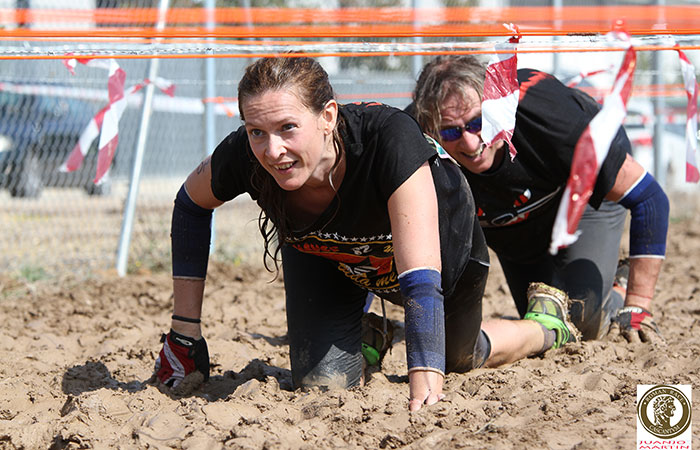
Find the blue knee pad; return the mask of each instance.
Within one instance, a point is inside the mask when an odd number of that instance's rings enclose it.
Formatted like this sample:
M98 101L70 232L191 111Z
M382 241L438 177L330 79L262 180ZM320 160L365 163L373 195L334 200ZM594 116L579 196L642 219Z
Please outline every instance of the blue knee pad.
M402 273L399 277L399 281L401 292L404 298L405 320L405 333L407 349L407 362L409 374L412 370L432 370L445 374L445 331L444 300L441 288L441 273L434 269L416 269Z
M191 200L183 185L177 194L174 204L171 229L172 261L172 269L173 277L178 278L205 279L207 270L211 236L211 226L213 210L202 208Z
M628 191L618 203L631 211L630 236L630 257L640 256L661 258L665 256L669 214L669 201L666 195L651 174L645 173L632 189Z

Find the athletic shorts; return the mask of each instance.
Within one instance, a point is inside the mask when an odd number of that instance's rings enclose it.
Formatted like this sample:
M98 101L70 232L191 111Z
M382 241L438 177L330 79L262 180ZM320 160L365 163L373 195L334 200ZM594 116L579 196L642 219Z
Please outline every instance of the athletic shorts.
M573 323L579 328L585 340L602 338L606 335L612 318L625 301L612 287L619 258L620 245L627 213L625 208L614 202L604 201L598 210L587 205L578 227L580 234L576 242L553 256L548 253L537 260L524 263L499 258L512 295L521 318L525 315L527 307L527 289L530 282L537 281L546 283L565 291L573 301L570 312Z
M286 295L287 322L293 383L295 388L315 386L330 388L345 388L358 385L362 375L363 365L361 349L361 320L368 291L356 285L338 270L337 263L284 246L282 250L283 270ZM490 344L487 337L480 329L482 309L482 300L488 273L488 266L478 261L469 261L452 294L445 299L446 345L446 371L464 372L483 365L490 352Z

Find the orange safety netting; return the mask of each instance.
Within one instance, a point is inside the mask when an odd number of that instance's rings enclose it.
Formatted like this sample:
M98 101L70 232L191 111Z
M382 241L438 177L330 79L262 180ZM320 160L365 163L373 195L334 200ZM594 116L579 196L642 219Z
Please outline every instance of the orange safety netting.
M359 37L463 37L508 36L509 32L502 23L516 23L522 36L588 35L608 32L615 21L624 19L629 35L649 35L662 34L685 35L700 34L700 6L650 6L643 6L511 7L498 8L474 7L421 9L401 8L352 8L330 9L264 8L217 8L213 10L186 8L172 8L165 15L165 27L158 30L154 27L160 18L157 8L116 9L104 8L89 10L49 9L0 9L0 25L21 24L25 26L0 29L0 37L37 38L55 37L106 38L260 38ZM77 23L92 25L86 29ZM215 23L216 27L208 27L208 23Z

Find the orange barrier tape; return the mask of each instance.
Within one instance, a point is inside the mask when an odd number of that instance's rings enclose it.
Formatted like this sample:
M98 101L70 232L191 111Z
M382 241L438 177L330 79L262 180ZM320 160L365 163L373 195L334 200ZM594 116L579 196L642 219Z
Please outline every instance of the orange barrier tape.
M228 117L235 117L236 113L235 109L231 108L228 104L237 102L237 98L217 96L218 97L213 97L203 98L202 101L205 104L209 103L218 104L224 111Z
M645 98L660 97L669 98L678 97L682 97L685 93L684 87L681 85L633 85L632 96ZM601 99L609 92L610 88L601 88L586 86L576 86L576 88L585 92L597 99Z
M48 30L19 28L2 30L0 37L41 38L51 37L64 38L112 38L116 37L135 38L278 38L329 37L333 38L350 37L379 37L479 37L510 36L500 24L448 24L415 26L411 25L357 25L317 26L313 25L291 26L218 26L212 30L202 27L166 27L161 30L157 30L146 27L77 29L73 30ZM597 23L574 25L555 29L546 27L546 24L536 26L530 25L522 25L521 36L549 36L594 35L607 33L610 29L609 24ZM660 30L644 26L628 25L629 35L650 35L657 34L680 35L699 35L698 20L688 20L683 23L675 23L673 28Z
M326 9L292 8L216 8L210 11L202 8L172 8L166 11L165 21L170 24L205 25L210 20L218 24L230 23L250 24L327 23L404 23L457 22L474 24L480 22L500 23L505 22L523 23L532 22L566 23L577 22L601 23L607 26L614 20L622 18L629 22L656 24L661 20L665 23L673 23L677 21L690 21L696 18L700 8L696 6L668 5L635 5L631 6L569 6L558 8L547 6L483 7L421 8L348 8ZM12 17L16 22L31 23L72 23L88 21L98 24L155 25L160 15L157 8L40 9L20 9L0 8L0 22Z
M14 23L31 24L32 28L1 29L0 36L15 37L91 37L170 38L185 37L194 38L213 37L220 38L299 37L404 37L425 36L458 37L507 36L511 33L501 24L516 23L523 36L544 36L607 33L615 20L625 20L627 30L631 35L680 34L700 34L698 26L699 6L648 6L585 6L556 8L550 7L515 7L493 8L477 7L417 9L405 8L357 8L323 9L269 8L218 8L210 12L200 8L173 8L166 13L167 27L159 31L152 28L158 19L158 10L154 8L128 9L100 8L92 10L45 9L0 9L0 25ZM66 28L74 27L76 23L107 25L87 29L54 29L65 23ZM206 27L209 17L218 25L213 30Z

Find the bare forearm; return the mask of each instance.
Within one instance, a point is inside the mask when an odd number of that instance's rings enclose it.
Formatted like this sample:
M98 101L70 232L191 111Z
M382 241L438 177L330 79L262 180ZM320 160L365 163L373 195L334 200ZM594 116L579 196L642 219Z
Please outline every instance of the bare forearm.
M201 317L202 305L205 282L204 280L179 279L177 278L173 280L174 303L173 314L179 316L194 319L198 319ZM187 322L173 319L171 327L176 332L198 339L201 335L201 331L200 324Z
M619 172L614 187L605 198L617 202L631 211L630 236L630 273L625 301L625 306L638 306L648 310L651 305L666 249L666 239L669 215L669 203L666 195L653 177L645 171L643 167L628 154ZM634 255L650 255L650 257Z
M658 258L650 258L641 257L630 259L630 274L627 289L625 303L626 306L639 306L645 309L650 310L662 264L664 259Z
M393 193L388 202L388 206L393 240L396 270L400 274L407 270L422 267L432 267L439 271L441 267L440 240L438 220L438 207L436 194L429 165L425 163L405 182Z

